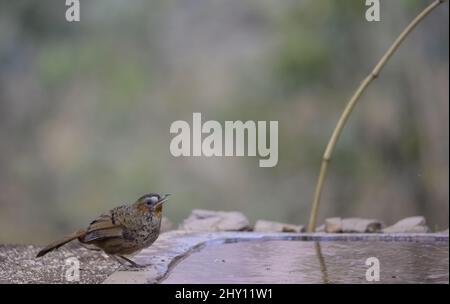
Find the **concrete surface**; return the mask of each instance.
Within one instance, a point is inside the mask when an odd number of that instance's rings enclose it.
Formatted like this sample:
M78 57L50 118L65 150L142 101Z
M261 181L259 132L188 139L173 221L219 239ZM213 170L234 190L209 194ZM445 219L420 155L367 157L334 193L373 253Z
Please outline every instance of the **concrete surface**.
M0 283L6 284L23 283L57 283L61 284L70 283L101 283L118 268L119 264L97 251L88 250L75 243L70 244L50 253L40 258L34 258L41 247L29 245L0 245ZM76 258L79 262L79 280L69 281L76 276L71 270L72 262L71 258Z
M289 233L225 232L191 232L176 230L162 234L154 244L133 257L134 262L148 266L142 269L134 270L125 269L116 262L100 252L87 250L76 243L72 243L36 260L35 256L41 247L29 245L0 245L0 283L128 283L135 284L162 283L169 275L183 260L187 261L191 254L198 252L210 245L256 240L263 241L280 240L287 241L291 240L314 241L362 241L369 242L373 241L440 242L445 242L448 249L448 233L406 234L365 234ZM78 259L80 266L79 281L68 281L66 277L70 265L66 265L66 260L74 257Z

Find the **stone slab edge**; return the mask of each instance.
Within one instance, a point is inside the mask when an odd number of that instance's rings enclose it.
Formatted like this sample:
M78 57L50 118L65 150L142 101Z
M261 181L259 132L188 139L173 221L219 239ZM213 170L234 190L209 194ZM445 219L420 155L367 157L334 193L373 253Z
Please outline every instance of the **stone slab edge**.
M153 245L143 250L133 258L138 264L149 265L143 269L135 270L127 270L121 267L106 279L103 284L152 284L157 283L163 280L173 266L182 259L194 251L200 249L207 244L241 241L264 240L283 240L324 241L424 241L449 242L449 234L433 233L342 233L337 234L323 233L283 233L251 232L191 232L177 230L163 233Z

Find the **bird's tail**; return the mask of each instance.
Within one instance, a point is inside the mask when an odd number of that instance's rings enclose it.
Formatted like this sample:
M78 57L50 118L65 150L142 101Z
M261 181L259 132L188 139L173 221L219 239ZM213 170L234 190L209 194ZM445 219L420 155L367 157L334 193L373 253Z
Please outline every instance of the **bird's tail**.
M81 229L71 234L66 236L60 240L54 242L50 244L41 250L39 252L36 257L40 257L43 256L49 252L54 250L60 247L73 240L81 237L85 235L86 233L85 229Z

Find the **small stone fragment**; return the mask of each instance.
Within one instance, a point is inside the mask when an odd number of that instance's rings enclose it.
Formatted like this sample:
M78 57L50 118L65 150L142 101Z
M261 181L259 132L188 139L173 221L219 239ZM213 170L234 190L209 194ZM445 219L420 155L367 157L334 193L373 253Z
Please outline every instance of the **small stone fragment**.
M384 227L383 232L388 233L426 233L430 231L430 230L428 226L426 226L426 221L424 217L422 216L416 216L412 217L404 218L393 225L385 228Z
M315 232L325 232L325 225L323 224L317 227L316 228Z
M295 225L283 223L264 220L258 220L255 225L254 227L254 231L257 232L292 232L297 233L304 232L304 226L300 225Z
M383 225L381 222L375 219L353 218L346 218L342 220L342 231L345 233L370 233L381 232Z
M223 211L215 211L198 209L194 209L189 217L184 220L179 229L191 231L237 231L250 230L249 220L240 212L233 211L229 212Z
M344 219L337 217L332 218L325 219L325 232L330 233L368 233L381 232L383 227L383 223L375 219L355 218L344 218Z
M325 232L330 233L337 233L342 232L342 219L339 217L334 217L332 218L327 218L325 221Z

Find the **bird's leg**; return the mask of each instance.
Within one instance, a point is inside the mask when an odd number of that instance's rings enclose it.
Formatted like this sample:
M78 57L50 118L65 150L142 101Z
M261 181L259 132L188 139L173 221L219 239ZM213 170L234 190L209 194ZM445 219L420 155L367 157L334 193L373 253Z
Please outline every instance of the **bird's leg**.
M143 268L147 266L138 264L130 259L129 259L124 256L118 256L121 258L131 264L133 267L138 268Z
M119 259L117 256L110 254L107 255L123 266L127 266L126 265L123 260Z
M135 269L146 267L142 265L140 265L129 259L123 256L118 256L110 254L107 254L116 261L127 270L137 270ZM121 259L118 258L120 257Z

